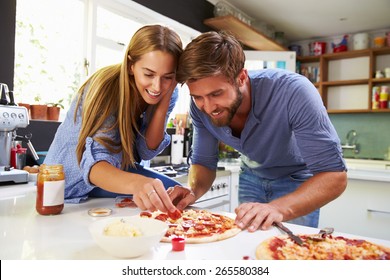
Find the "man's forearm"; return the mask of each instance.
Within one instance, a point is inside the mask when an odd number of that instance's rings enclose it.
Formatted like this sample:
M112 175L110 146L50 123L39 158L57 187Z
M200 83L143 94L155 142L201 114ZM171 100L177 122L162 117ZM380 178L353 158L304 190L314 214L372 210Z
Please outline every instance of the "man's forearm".
M210 188L216 177L216 171L203 166L198 164L194 164L193 166L192 164L189 171L188 184L194 193L197 200L199 198L207 192Z

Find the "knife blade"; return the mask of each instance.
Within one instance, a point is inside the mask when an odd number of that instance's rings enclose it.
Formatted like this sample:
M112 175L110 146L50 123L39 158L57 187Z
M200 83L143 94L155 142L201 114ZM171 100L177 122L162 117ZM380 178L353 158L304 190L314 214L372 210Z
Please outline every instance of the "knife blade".
M301 246L303 245L303 243L302 239L298 236L294 234L293 233L291 230L286 227L280 222L274 222L273 225L281 230L286 233L287 233L290 238L296 243Z

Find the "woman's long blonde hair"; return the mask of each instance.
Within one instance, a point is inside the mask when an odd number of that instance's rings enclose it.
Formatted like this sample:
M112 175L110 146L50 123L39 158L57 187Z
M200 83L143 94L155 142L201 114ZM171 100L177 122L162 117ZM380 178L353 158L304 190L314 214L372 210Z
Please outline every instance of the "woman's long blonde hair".
M96 141L103 145L112 153L118 153L122 151L122 168L133 166L136 159L133 151L136 135L139 131L136 114L137 110L139 106L141 97L135 84L134 76L129 75L131 66L139 60L146 53L157 50L167 52L173 55L177 63L182 51L182 43L178 34L169 28L159 25L148 25L139 29L132 37L125 53L123 62L102 68L92 75L80 88L77 104L74 117L76 118L79 106L85 94L81 113L82 115L82 122L76 152L79 165L85 148L86 138L91 136ZM116 142L108 137L102 137L96 132L109 132L118 128L120 138L120 142ZM112 115L116 117L114 122L110 123L109 127L103 127L107 118Z

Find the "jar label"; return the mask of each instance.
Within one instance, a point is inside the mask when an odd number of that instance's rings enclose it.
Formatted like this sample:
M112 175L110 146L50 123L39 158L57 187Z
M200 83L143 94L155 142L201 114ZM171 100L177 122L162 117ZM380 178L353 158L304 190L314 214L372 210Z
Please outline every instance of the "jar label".
M53 206L60 205L64 203L64 196L65 180L62 180L58 181L45 181L44 184L43 205L44 206Z

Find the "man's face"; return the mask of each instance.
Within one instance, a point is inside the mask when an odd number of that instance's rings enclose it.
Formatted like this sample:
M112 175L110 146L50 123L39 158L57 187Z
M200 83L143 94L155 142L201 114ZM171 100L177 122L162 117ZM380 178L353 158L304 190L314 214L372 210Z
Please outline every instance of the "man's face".
M236 84L232 85L223 75L208 77L192 82L187 83L192 98L199 110L207 114L213 124L218 127L227 126L231 123L231 121L242 102L242 94Z

